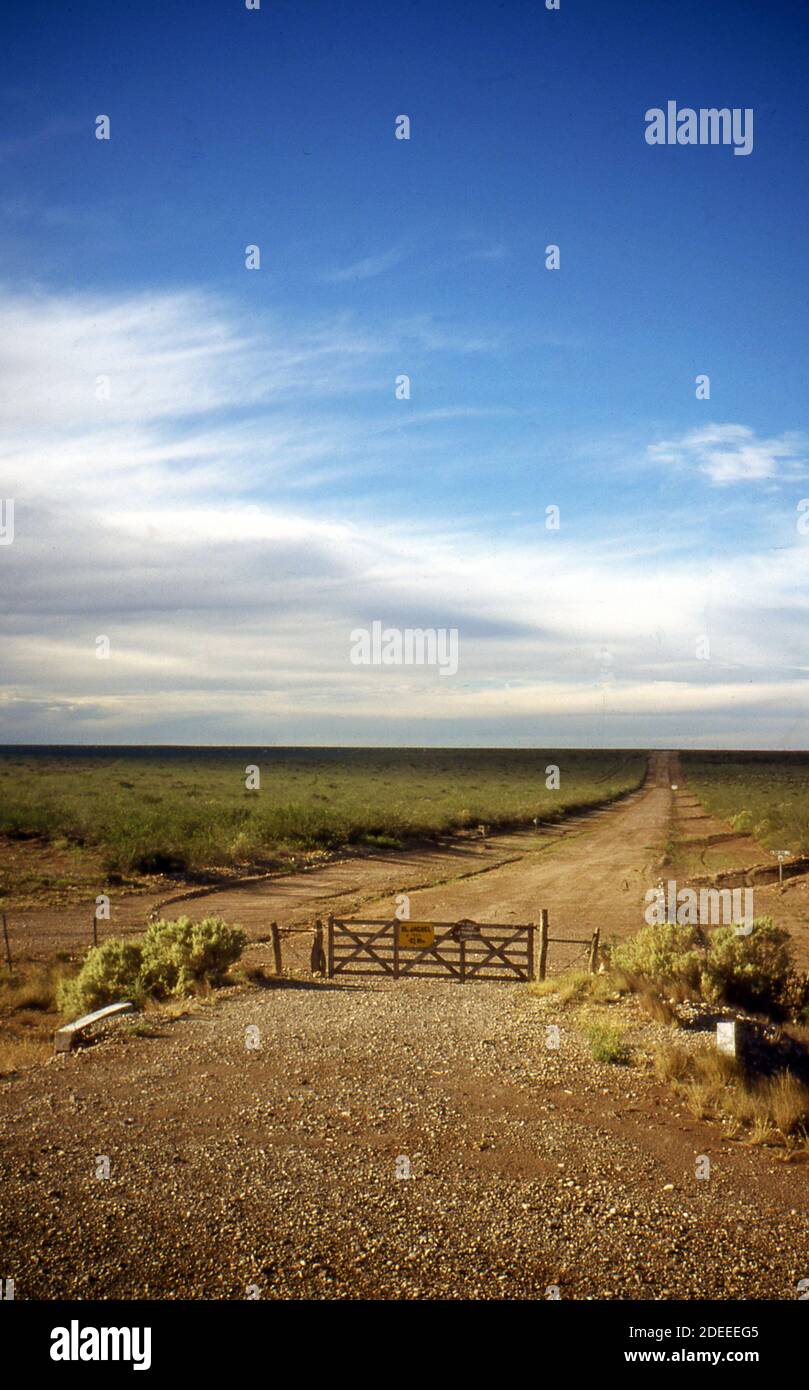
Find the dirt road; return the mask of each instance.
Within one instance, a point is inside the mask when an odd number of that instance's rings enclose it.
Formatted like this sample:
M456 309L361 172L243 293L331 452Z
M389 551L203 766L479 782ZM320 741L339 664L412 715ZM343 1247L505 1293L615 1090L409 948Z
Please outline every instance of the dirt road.
M640 1049L634 1066L595 1063L568 1017L521 985L386 980L316 983L306 975L307 935L287 937L289 979L232 994L192 1015L155 1026L151 1036L116 1038L0 1084L0 1250L19 1297L540 1298L795 1298L798 1280L809 1276L809 1189L806 1166L733 1142L680 1109L642 1061L649 1029L627 1004L626 1027ZM444 883L416 886L435 865L382 861L357 884L334 870L187 904L195 914L215 908L252 931L254 956L266 953L261 928L274 918L294 929L326 910L391 909L393 891L409 890L413 915L472 916L507 922L534 919L546 905L553 925L584 935L599 920L615 936L637 929L669 830L672 797L667 757L658 755L642 792L555 835L519 835L470 851ZM546 1046L548 1024L561 1027L559 1049ZM699 1157L710 1158L710 1178L696 1177Z
M671 800L667 754L652 754L646 787L609 807L535 829L491 836L484 840L457 840L405 853L363 853L299 872L226 887L189 899L164 887L161 894L113 897L111 921L99 924L100 937L142 932L150 912L167 900L166 915L187 914L196 918L214 912L242 925L253 945L251 960L266 959L270 923L276 920L285 931L311 930L314 920L330 913L346 916L371 909L390 915L398 892L411 894L413 913L457 912L495 921L538 920L540 906L549 908L556 928L593 929L609 900L616 931L637 930L644 889L653 879L653 865L665 837ZM85 907L31 908L12 918L12 937L16 951L29 959L49 959L58 951L75 951L89 944L92 902Z

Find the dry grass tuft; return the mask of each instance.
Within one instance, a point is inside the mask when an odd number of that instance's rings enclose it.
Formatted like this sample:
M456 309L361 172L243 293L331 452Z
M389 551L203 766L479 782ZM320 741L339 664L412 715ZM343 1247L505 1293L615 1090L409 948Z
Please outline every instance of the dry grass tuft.
M66 967L58 961L48 965L20 961L11 974L4 972L0 976L0 1074L4 1075L44 1062L53 1052L53 1031L57 1021L56 993L60 980L66 972Z
M666 1025L678 1027L680 1022L676 1008L672 1002L657 990L652 987L647 987L640 990L638 995L639 1003L648 1016L655 1021Z
M571 970L542 981L533 983L528 986L528 993L540 998L554 997L561 1007L591 1001L598 1003L606 1003L617 1002L621 991L620 984L610 975L591 974L583 970Z
M0 1041L0 1075L7 1075L25 1068L44 1063L53 1052L53 1042L32 1037L2 1037Z
M677 1046L658 1047L654 1060L656 1074L680 1096L695 1117L701 1119L722 1119L733 1135L746 1137L749 1143L779 1145L789 1150L809 1144L809 1088L793 1073L783 1070L771 1077L751 1077L737 1060L709 1048L693 1052Z
M10 975L4 972L0 978L0 1012L11 1013L23 1010L29 1011L56 1012L56 991L60 980L66 972L62 966L21 963Z

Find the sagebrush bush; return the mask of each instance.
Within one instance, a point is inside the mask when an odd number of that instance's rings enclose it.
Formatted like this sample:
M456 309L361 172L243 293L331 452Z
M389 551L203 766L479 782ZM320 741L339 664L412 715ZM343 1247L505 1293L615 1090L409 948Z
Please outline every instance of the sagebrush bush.
M136 1004L143 1002L144 990L141 976L142 950L140 943L112 938L89 950L78 975L72 979L61 981L57 997L59 1008L63 1013L81 1015L117 1001L128 1000Z
M229 926L219 917L209 917L197 923L183 917L172 921L162 920L148 926L143 942L142 978L146 992L159 998L189 994L199 983L220 984L230 966L239 959L246 943L245 933L239 928Z
M58 1005L63 1014L74 1016L126 999L140 1005L146 997L161 999L189 994L200 984L220 985L230 965L240 958L246 941L244 932L214 916L196 923L185 917L173 921L162 920L149 926L142 941L138 942L110 938L101 945L90 949L77 976L59 984Z
M611 967L631 977L638 977L650 981L682 984L698 990L705 955L700 947L698 929L691 925L664 923L644 926L634 937L613 947L610 954Z
M634 988L685 986L710 1002L732 1004L782 1017L800 1017L809 1004L809 977L794 970L789 931L775 926L769 917L756 918L748 935L741 934L735 926L722 926L711 930L701 939L698 927L671 923L646 926L632 938L613 947L610 954L611 969L628 978Z
M755 919L750 935L740 935L731 925L716 928L710 935L702 992L707 998L755 1009L771 1010L780 1008L784 1001L784 993L793 967L790 936L786 929L775 926L769 917Z

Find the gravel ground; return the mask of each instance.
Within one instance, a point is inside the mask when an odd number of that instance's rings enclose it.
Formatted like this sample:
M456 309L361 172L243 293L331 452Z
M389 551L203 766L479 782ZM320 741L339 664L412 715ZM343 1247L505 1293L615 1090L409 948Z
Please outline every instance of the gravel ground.
M809 1271L809 1210L805 1167L722 1139L721 1131L683 1115L643 1068L595 1064L565 1014L516 985L386 982L320 985L299 980L282 987L248 989L156 1029L158 1036L114 1036L2 1088L2 1276L15 1278L17 1297L274 1298L502 1298L554 1296L577 1299L790 1298ZM558 1052L544 1046L549 1021L563 1028ZM713 1161L710 1180L694 1177L699 1153ZM110 1178L95 1177L98 1155L110 1157ZM259 1029L258 1050L245 1045L250 1028Z

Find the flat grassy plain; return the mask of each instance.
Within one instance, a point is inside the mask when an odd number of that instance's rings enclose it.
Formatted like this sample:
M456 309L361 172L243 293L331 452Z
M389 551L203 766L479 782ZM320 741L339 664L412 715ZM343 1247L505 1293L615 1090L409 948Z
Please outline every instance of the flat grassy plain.
M485 824L504 827L541 818L548 821L608 800L641 784L646 772L646 756L639 752L288 749L274 748L8 748L0 749L0 908L10 914L15 967L8 973L0 960L0 1075L47 1060L52 1051L60 981L75 975L89 940L89 921L94 898L107 884L121 895L165 892L167 874L174 884L250 873L253 868L285 870L345 846L393 848ZM30 908L59 912L79 904L87 907L87 925L79 950L52 951L46 960L28 958L20 920ZM248 791L244 783L249 765L260 769L260 789ZM546 767L559 767L559 790L546 788Z
M608 800L641 784L647 757L638 751L237 748L4 748L0 749L0 833L8 846L34 840L61 857L61 872L71 876L90 855L108 876L191 872L225 866L263 865L290 850L330 850L347 845L395 847L415 838L431 837L484 824L495 827L553 818ZM560 768L559 790L546 788L546 767ZM246 789L247 767L260 768L260 789Z
M738 832L751 834L772 851L786 850L793 855L809 855L809 753L750 752L738 753L710 752L681 753L681 764L689 786L709 813L728 821Z

